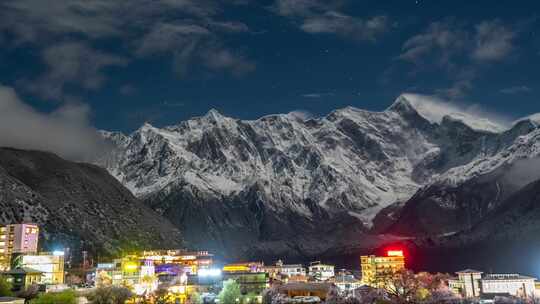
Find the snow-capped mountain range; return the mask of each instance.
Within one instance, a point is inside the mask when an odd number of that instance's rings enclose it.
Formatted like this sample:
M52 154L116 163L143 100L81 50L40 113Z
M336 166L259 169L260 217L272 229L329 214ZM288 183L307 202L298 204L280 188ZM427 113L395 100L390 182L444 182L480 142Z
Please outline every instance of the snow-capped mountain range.
M114 145L114 150L98 162L136 195L182 230L186 240L193 245L244 256L263 251L269 255L289 253L305 256L320 254L353 242L359 246L375 246L388 236L372 235L377 215L387 207L404 205L416 193L433 185L456 187L476 177L490 173L517 160L538 157L540 133L538 120L531 116L506 127L488 119L456 111L452 108L425 103L421 95L403 94L384 112L371 112L349 107L334 111L325 117L305 120L293 114L269 115L256 120L240 120L224 116L212 109L203 117L197 117L172 126L157 128L147 123L130 135L102 131L103 136Z

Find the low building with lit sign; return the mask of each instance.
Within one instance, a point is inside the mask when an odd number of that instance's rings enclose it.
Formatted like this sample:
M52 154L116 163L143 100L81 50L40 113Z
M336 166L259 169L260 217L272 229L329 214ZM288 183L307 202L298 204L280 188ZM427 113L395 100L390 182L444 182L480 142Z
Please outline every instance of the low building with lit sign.
M26 267L22 267L13 269L9 271L1 273L7 276L13 287L13 291L18 291L23 290L30 286L34 284L42 284L42 278L43 272L39 271L40 270L33 269Z
M25 267L37 270L43 272L43 274L41 282L44 284L64 284L64 257L63 252L59 252L49 253L44 252L34 255L24 255L20 257L21 267Z

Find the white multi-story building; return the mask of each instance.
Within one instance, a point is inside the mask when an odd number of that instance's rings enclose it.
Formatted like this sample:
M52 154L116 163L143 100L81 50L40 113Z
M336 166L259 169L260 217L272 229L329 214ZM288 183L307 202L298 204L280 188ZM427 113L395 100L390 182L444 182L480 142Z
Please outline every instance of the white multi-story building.
M535 291L535 278L521 275L517 274L489 274L482 277L481 282L481 289L483 294L508 294L513 296L524 297L532 296Z
M449 280L449 286L451 290L467 298L478 298L493 295L499 295L503 294L520 297L528 297L533 295L535 291L535 278L516 274L487 274L485 275L480 271L468 269L457 273L459 277Z
M324 264L319 261L315 262L312 262L310 266L309 267L309 275L315 278L320 280L325 281L335 276L334 265Z
M307 274L306 268L300 264L284 264L282 260L278 260L275 265L267 266L263 266L263 271L269 273L270 277L275 279L278 276L284 275L288 277L301 276L306 276Z

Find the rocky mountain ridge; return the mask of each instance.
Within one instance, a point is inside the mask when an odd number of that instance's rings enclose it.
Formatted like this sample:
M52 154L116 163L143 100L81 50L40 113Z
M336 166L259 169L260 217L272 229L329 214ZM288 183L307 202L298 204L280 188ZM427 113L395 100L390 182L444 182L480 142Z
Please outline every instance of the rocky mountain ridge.
M405 203L412 197L434 185L444 187L462 184L476 176L487 174L497 168L502 155L513 154L515 143L535 130L538 125L534 119L523 119L507 129L484 118L478 118L466 113L433 111L423 103L419 95L403 94L384 112L371 112L350 107L335 111L323 118L304 120L290 114L265 116L257 120L244 121L226 117L212 109L207 115L161 129L146 124L128 136L120 133L103 132L103 136L116 146L115 150L99 162L137 196L183 231L187 240L195 246L223 252L231 255L246 256L254 254L312 256L352 244L363 248L372 247L389 240L389 235L373 235L374 221L381 210ZM391 222L398 221L397 214L385 214ZM393 229L388 231L400 235L400 230ZM524 151L524 158L535 156ZM446 228L436 233L446 233Z
M137 199L104 169L94 165L67 161L49 152L31 151L8 148L0 148L0 224L6 224L24 222L33 222L40 225L41 240L40 245L46 250L55 250L59 248L70 248L80 259L80 251L85 250L92 254L109 255L119 254L123 250L130 250L139 248L172 248L184 246L182 235L176 228Z

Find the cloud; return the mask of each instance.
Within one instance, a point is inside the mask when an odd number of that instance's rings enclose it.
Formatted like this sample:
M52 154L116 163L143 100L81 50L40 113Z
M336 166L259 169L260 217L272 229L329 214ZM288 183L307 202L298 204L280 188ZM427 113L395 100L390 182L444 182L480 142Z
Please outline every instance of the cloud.
M406 40L402 47L402 52L397 58L417 64L430 60L433 53L436 53L437 60L437 64L441 66L448 66L451 62L452 57L456 54L466 49L468 41L468 34L462 30L458 28L456 24L449 22L435 22L430 24L425 32L416 35Z
M471 28L459 23L451 21L437 22L431 23L425 31L406 40L402 47L402 52L397 58L417 64L430 60L434 58L438 58L440 64L447 66L453 64L464 56L469 57L477 61L492 61L501 60L508 56L513 48L513 40L516 34L497 20L487 21L482 22Z
M157 53L171 53L174 57L174 66L178 74L182 76L187 74L188 71L194 63L199 63L211 70L217 70L228 71L235 75L241 75L253 71L256 67L254 63L245 57L223 46L221 40L208 29L199 25L183 24L158 24L145 36L144 36L137 51L138 56L146 56Z
M106 68L113 66L123 66L127 64L126 58L133 56L137 58L160 55L171 55L174 69L185 75L188 67L197 65L207 67L211 70L227 70L236 75L241 71L253 70L254 64L244 56L239 56L238 52L226 46L225 39L220 35L248 32L250 28L246 24L233 20L215 20L217 15L221 13L224 5L245 5L246 1L229 0L225 1L211 0L143 0L121 1L97 0L48 1L34 0L19 0L0 3L0 35L10 37L9 47L21 47L29 44L43 51L43 62L47 71L35 79L23 81L30 86L30 91L49 98L61 98L67 85L92 90L101 87L106 79ZM221 61L202 64L208 62L195 53L210 46L221 57ZM111 42L126 46L121 56L96 48L103 45L103 41ZM227 53L232 55L226 59Z
M442 71L451 83L449 87L436 89L436 93L442 96L453 99L462 98L474 87L474 83L484 67L490 63L503 60L508 57L513 49L513 40L516 34L498 20L484 21L474 25L461 24L451 20L431 23L426 30L406 40L402 46L402 52L396 57L400 61L414 64L411 75L426 73L438 74L439 78Z
M333 96L334 94L335 93L327 92L325 93L310 93L302 94L301 96L305 98L312 98L316 99L318 98L322 98L326 96Z
M304 121L306 121L314 117L314 114L306 110L296 110L288 113L288 115L289 115L297 119Z
M471 103L461 102L453 100L451 101L443 99L437 96L433 96L410 93L402 94L414 107L421 115L432 122L441 123L445 116L450 115L455 118L463 121L470 126L476 129L483 130L490 130L503 131L512 125L514 119L489 110L475 103Z
M335 10L339 8L343 5L343 1L335 1L313 0L277 0L274 5L273 10L280 15L285 16L305 16L312 15L326 11Z
M16 35L20 42L40 42L53 39L66 34L75 34L94 39L115 36L125 36L127 29L134 26L145 27L154 20L171 13L179 13L185 16L206 17L213 15L219 10L216 2L204 0L158 0L148 1L144 0L120 1L98 0L45 1L37 0L4 1L0 6L1 12L0 29L6 30Z
M87 160L97 155L106 148L96 130L90 126L88 121L89 109L86 105L78 104L67 104L50 113L40 113L20 100L16 93L12 88L0 85L0 146L49 151L72 160Z
M122 19L118 19L111 13L118 5L111 1L100 0L94 1L85 1L81 0L69 1L50 1L28 0L20 0L0 3L1 16L0 21L0 29L9 31L15 35L19 43L28 42L41 42L56 36L73 33L77 33L91 38L106 37L120 34L119 26Z
M503 25L498 21L486 21L477 25L476 28L475 45L472 56L475 60L482 61L495 61L503 59L511 52L514 47L513 44L513 40L516 34Z
M124 84L126 85L122 85L119 89L119 93L122 95L126 96L130 96L134 94L138 91L138 89L132 85L128 84Z
M454 71L451 77L454 80L450 87L446 88L442 88L436 89L436 93L440 96L451 99L460 99L464 97L467 93L467 92L473 88L473 83L477 76L475 69L466 69L458 70Z
M64 87L68 84L77 85L88 90L94 90L100 88L105 80L105 76L102 70L112 66L123 66L127 64L127 60L117 56L104 53L93 49L82 43L77 43L69 42L55 45L44 50L42 56L47 68L47 72L29 85L31 91L35 92L46 98L53 99L59 99L63 97Z
M176 101L164 101L162 104L167 107L182 107L186 105L184 102Z
M361 18L348 15L342 12L341 9L344 5L344 1L301 0L277 0L272 8L274 12L298 22L299 28L306 33L315 34L333 34L351 39L369 41L374 41L389 29L389 17L381 15L365 18Z
M217 48L211 48L203 52L202 55L204 65L210 69L215 70L227 70L238 76L248 73L256 69L255 63L251 62L241 55L233 53L233 52L227 49Z
M249 32L250 30L248 26L245 23L232 21L223 22L219 21L210 21L208 24L210 28L214 29L218 31L226 32L231 33L236 33Z
M505 88L500 90L501 93L506 94L512 94L527 93L532 91L532 89L530 87L523 85L521 86L516 86Z
M388 30L389 26L388 18L385 16L375 16L366 20L349 16L335 11L330 11L320 15L312 16L305 19L304 20L301 26L302 30L308 33L319 34L317 33L335 34L360 40L369 40L374 41L380 35Z
M181 24L159 23L154 26L142 39L139 46L136 51L138 55L143 56L158 53L169 52L177 50L181 50L194 43L206 36L210 35L210 31L203 27L198 25L188 24Z

